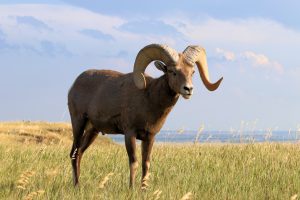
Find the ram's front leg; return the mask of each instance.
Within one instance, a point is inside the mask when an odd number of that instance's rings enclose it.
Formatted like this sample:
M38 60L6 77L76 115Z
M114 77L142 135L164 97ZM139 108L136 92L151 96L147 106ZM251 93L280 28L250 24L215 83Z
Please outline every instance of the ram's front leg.
M149 172L150 164L151 152L154 141L154 137L152 136L142 141L141 145L142 147L142 189L146 189L148 186L147 180L148 181L149 179Z
M129 158L130 176L130 181L129 186L132 188L134 186L135 176L138 165L136 154L136 135L133 133L127 133L129 134L125 134L125 142L127 153Z

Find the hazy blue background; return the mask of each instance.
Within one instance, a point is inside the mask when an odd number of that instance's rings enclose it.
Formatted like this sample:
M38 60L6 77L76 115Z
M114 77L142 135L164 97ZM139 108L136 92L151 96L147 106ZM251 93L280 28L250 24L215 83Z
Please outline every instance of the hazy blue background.
M217 80L220 76L224 76L224 81L219 90L213 93L206 91L197 74L194 79L195 93L191 100L180 99L174 110L169 116L163 129L198 129L203 123L206 130L227 130L244 126L257 129L265 129L269 128L277 130L300 129L300 115L300 4L296 1L262 1L256 0L239 2L231 0L220 1L214 0L199 1L195 0L187 1L178 0L166 1L116 1L72 0L60 1L0 0L0 120L30 120L69 121L66 98L69 87L78 74L89 68L110 69L126 72L131 72L136 53L144 46L150 43L165 43L180 51L190 44L199 44L207 49L209 67L212 80ZM157 76L161 74L149 66L147 73Z

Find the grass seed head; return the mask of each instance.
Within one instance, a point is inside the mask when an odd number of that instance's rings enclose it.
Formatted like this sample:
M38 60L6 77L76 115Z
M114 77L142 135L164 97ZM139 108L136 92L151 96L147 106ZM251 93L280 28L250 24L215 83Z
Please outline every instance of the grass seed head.
M298 195L296 194L292 196L291 196L290 200L294 200L298 199Z
M99 188L103 189L105 186L105 185L108 181L110 176L111 176L115 173L110 172L112 173L107 174L104 178L100 183Z
M43 190L37 190L39 191L32 192L25 196L24 199L25 200L31 200L38 196L42 196L40 195L44 194L45 191Z
M180 200L188 200L192 199L192 193L190 192L186 193Z
M25 190L26 188L20 185L18 185L17 188L20 189Z
M20 189L25 190L27 185L28 185L30 177L31 177L36 173L32 171L28 171L23 173L20 176L19 180L17 180L17 188Z
M162 192L161 190L157 189L158 190L154 191L153 195L153 199L156 200L158 200L159 199Z

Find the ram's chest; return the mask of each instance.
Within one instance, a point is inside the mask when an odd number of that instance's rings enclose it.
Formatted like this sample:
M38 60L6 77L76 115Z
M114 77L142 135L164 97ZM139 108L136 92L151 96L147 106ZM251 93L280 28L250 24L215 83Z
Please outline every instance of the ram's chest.
M135 129L139 131L148 133L155 134L160 131L160 130L164 124L167 117L171 109L166 109L161 111L148 109L144 111L144 112L134 116L134 118L130 119L130 117L128 123L130 123L130 126L135 128Z
M137 135L137 139L144 140L146 140L153 137L159 132L163 125L165 120L160 120L162 119L156 121L156 123L154 122L146 122L145 120L144 124L143 122L144 126L141 126L135 130Z
M167 113L166 115L157 116L157 118L155 118L149 121L146 127L146 129L150 132L155 133L159 132L162 127L164 124L167 117Z

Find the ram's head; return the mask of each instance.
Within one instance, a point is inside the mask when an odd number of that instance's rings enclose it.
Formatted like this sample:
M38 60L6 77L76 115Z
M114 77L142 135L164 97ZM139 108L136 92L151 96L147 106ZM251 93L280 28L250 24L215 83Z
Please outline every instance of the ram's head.
M136 86L140 89L145 89L147 85L146 80L144 74L146 68L150 62L155 61L155 65L158 69L163 71L166 75L168 80L169 87L175 92L182 95L185 99L189 99L193 93L193 88L192 77L195 71L194 67L195 63L199 71L202 80L205 86L208 90L212 91L216 90L219 86L223 78L221 78L215 83L211 83L209 76L207 62L205 49L201 47L197 46L188 46L182 53L178 53L173 49L165 45L155 44L151 44L141 49L136 58L134 66L134 81Z

